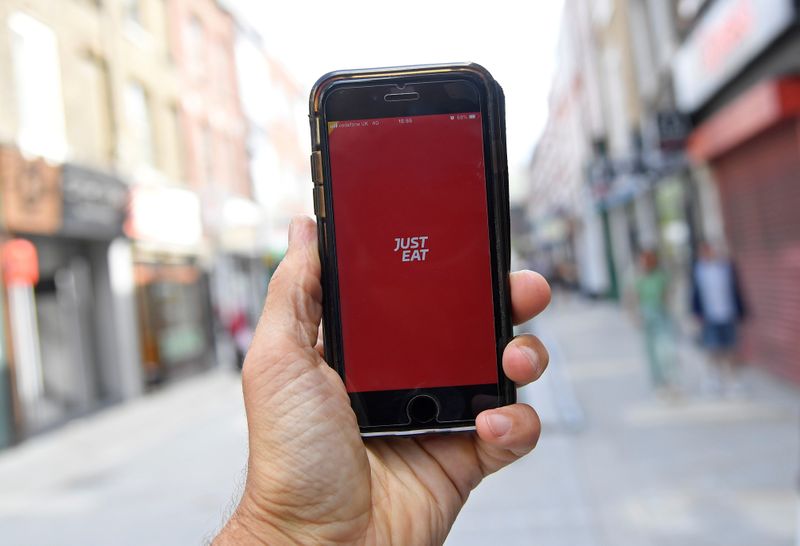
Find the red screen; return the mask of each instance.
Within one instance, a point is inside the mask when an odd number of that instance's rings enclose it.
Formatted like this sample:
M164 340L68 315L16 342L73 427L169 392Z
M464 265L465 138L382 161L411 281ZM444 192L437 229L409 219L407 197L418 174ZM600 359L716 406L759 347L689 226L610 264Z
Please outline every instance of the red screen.
M328 122L330 164L339 284L345 382L349 392L408 389L497 383L491 268L481 119L480 112Z

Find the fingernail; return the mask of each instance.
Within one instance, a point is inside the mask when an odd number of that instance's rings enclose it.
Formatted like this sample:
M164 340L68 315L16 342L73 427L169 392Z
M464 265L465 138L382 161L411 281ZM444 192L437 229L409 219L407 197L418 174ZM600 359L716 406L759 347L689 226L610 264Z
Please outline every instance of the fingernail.
M293 218L290 222L288 230L288 243L291 245L293 239L295 235L296 229L296 220Z
M503 436L509 432L512 426L512 422L510 418L503 414L499 413L493 413L486 416L488 426L493 434L497 437Z
M526 346L518 345L517 349L530 363L536 375L540 372L539 360L538 356L535 351L530 348Z

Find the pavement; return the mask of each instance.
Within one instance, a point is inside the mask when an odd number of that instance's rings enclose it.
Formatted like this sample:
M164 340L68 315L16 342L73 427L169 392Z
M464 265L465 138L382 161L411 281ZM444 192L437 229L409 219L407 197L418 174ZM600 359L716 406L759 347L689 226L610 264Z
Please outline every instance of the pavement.
M799 391L750 368L743 377L746 393L735 398L709 397L698 388L705 371L702 359L687 343L681 349L682 395L664 397L654 394L648 385L638 333L615 305L561 297L530 326L551 349L551 366L541 381L520 391L520 398L538 409L543 423L542 438L533 454L484 481L469 499L451 532L447 545L627 546L708 545L777 546L794 544L798 469ZM218 369L79 420L0 453L0 542L4 545L196 544L209 541L235 504L243 481L246 456L246 431L238 374Z
M680 343L678 366L683 395L663 397L655 394L649 386L639 334L617 306L607 303L587 304L575 298L560 298L532 326L551 351L551 365L541 382L522 390L521 398L538 409L544 425L540 442L532 455L485 481L472 495L450 534L448 546L488 544L554 546L707 546L717 545L765 546L794 545L798 472L799 391L781 384L755 369L748 369L742 379L746 394L735 398L710 397L702 391L701 384L708 371L704 359L688 341Z

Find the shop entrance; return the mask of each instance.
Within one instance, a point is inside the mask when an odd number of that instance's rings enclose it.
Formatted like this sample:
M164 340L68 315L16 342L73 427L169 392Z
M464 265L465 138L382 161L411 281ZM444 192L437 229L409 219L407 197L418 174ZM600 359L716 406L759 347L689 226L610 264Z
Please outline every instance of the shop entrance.
M171 261L135 263L136 295L140 328L141 351L147 385L152 387L167 380L171 380L210 367L214 361L208 279L206 273L192 261Z
M44 430L96 408L105 398L99 359L98 339L103 337L97 333L99 292L102 288L93 259L98 254L102 256L107 247L104 243L93 243L64 239L30 237L36 246L40 261L40 278L32 290L32 297L23 298L31 308L33 320L28 328L18 329L27 339L25 345L32 347L32 362L18 363L31 368L28 396L24 396L22 404L23 434L28 435ZM12 321L24 315L10 317ZM23 311L18 304L17 311Z

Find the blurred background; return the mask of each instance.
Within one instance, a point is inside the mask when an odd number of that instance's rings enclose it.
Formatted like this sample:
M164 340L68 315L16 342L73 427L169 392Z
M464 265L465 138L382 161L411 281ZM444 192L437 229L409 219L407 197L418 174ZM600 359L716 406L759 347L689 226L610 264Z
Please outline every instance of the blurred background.
M261 310L268 280L285 251L289 218L312 212L306 94L317 77L333 69L470 60L484 64L504 86L507 102L514 262L545 274L555 288L553 304L542 316L520 328L542 336L553 357L547 375L520 393L541 414L544 431L535 454L486 481L471 497L447 544L626 545L797 545L800 375L800 143L800 2L796 0L567 0L539 2L263 2L236 0L0 0L0 238L2 257L0 324L0 544L198 544L212 537L236 502L246 458L246 431L237 372Z

